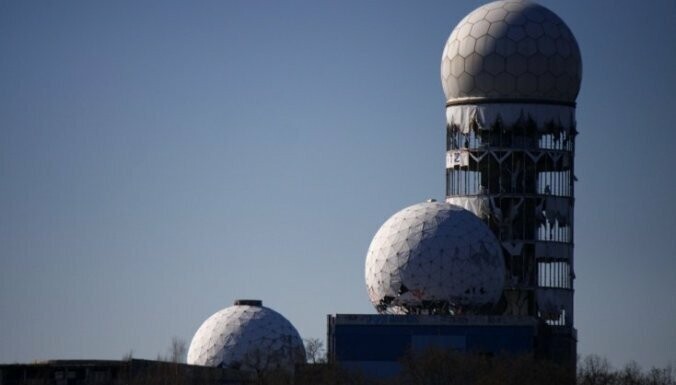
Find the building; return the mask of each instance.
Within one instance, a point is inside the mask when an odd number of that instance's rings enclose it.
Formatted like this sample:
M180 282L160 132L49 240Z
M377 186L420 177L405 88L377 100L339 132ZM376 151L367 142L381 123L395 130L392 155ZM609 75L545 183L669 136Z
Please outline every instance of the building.
M121 384L164 384L169 383L178 385L207 384L226 384L230 385L251 383L252 377L250 373L229 369L206 367L159 361L131 359L122 361L102 360L58 360L27 364L16 364L0 365L0 385L85 385L104 384L108 385Z
M446 101L446 206L432 201L408 207L389 218L376 234L367 254L366 275L368 293L379 315L336 315L328 317L328 351L330 361L374 375L394 374L403 355L433 346L490 356L498 353L525 354L575 368L577 332L574 326L573 302L574 260L573 256L574 156L576 134L575 101L580 88L582 68L579 48L571 31L555 13L535 3L517 0L500 0L481 6L463 18L452 32L442 53L441 78ZM458 208L471 212L470 218Z
M399 360L411 353L418 353L432 347L488 356L498 356L502 354L518 355L531 353L536 350L538 343L538 322L531 317L471 316L412 315L355 315L341 314L327 317L329 333L327 344L328 354L333 362L339 362L342 367L381 377L396 375L400 370Z

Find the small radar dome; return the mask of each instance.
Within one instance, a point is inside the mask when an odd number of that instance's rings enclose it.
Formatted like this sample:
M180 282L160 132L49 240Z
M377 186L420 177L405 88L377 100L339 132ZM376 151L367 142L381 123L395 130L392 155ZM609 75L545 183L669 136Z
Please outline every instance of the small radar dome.
M187 363L193 365L232 368L246 370L263 370L278 369L293 371L295 364L305 362L305 352L302 339L297 331L289 321L274 310L263 306L260 300L237 300L233 306L220 310L204 321L193 337L187 355Z
M569 28L557 15L545 7L528 1L514 0L503 0L489 3L478 8L469 14L455 27L447 41L442 55L441 70L442 86L449 105L484 100L520 100L547 101L561 103L574 103L580 88L582 68L579 46Z
M501 247L490 229L474 214L460 207L443 202L429 200L401 210L388 219L380 228L374 237L368 250L365 266L365 278L370 300L380 313L421 313L446 314L472 310L477 311L495 304L500 299L504 284L505 267Z

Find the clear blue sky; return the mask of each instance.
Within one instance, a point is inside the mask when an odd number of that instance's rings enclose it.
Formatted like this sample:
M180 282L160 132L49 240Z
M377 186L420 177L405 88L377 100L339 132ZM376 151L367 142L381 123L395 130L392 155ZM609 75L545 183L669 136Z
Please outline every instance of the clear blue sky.
M131 349L135 357L152 358L165 351L173 335L188 341L205 318L239 298L259 298L292 321L304 337L325 337L327 313L372 313L363 278L364 257L371 238L383 221L399 209L430 197L443 198L445 120L439 71L442 48L454 25L481 1L282 2L232 1L14 1L0 1L0 362L63 358L120 358ZM619 366L632 359L644 366L676 364L676 190L675 174L676 4L673 0L637 1L541 1L561 16L575 33L583 53L584 75L578 106L576 213L576 316L580 354L598 353Z

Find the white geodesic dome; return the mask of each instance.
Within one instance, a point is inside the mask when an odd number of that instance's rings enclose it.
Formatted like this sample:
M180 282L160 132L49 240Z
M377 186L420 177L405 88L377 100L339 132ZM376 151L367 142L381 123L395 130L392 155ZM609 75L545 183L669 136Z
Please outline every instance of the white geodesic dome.
M514 0L502 0L483 5L466 16L455 28L447 41L442 55L441 72L443 90L449 103L463 98L526 99L571 103L575 101L580 88L582 69L579 47L571 31L557 15L545 7L528 1Z
M365 280L370 300L380 313L440 312L477 309L495 304L500 298L503 290L505 269L501 247L490 229L474 214L458 206L431 200L405 208L396 213L383 224L374 237L368 250L365 266Z
M187 364L247 370L263 370L280 369L292 371L296 363L305 362L305 352L303 342L298 332L288 320L274 310L263 306L260 301L241 300L235 302L235 305L221 310L209 317L199 328L192 339L187 356Z

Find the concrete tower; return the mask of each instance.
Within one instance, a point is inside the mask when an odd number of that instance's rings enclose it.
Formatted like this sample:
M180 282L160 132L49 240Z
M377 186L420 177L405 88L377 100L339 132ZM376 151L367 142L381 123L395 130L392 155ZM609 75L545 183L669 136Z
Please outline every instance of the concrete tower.
M446 101L447 132L446 181L446 201L471 211L486 222L502 245L506 269L505 287L498 311L502 314L538 317L549 325L548 331L568 341L552 344L566 355L575 353L575 334L573 312L574 276L573 235L575 120L575 102L580 86L582 69L579 48L570 30L556 14L540 5L524 1L507 0L489 3L473 11L460 22L449 37L442 56L441 75Z

